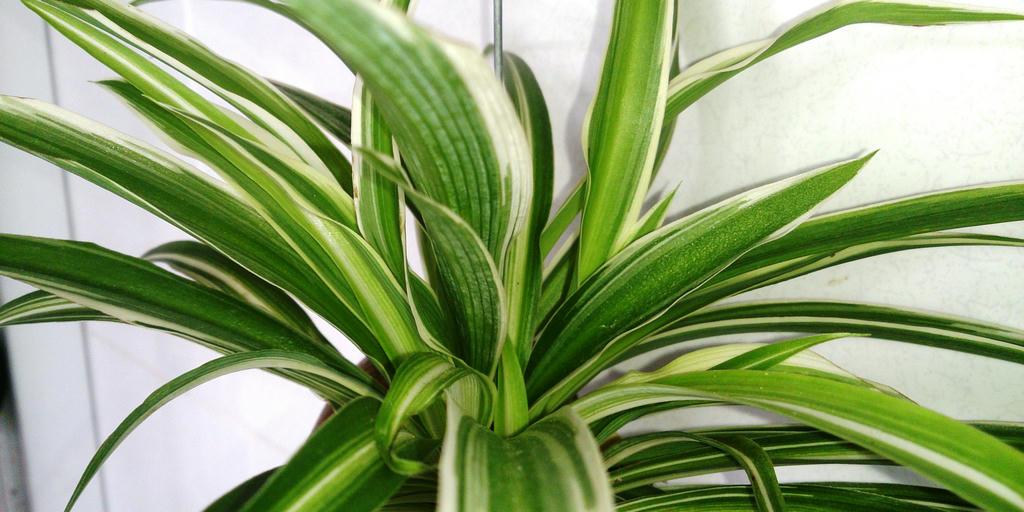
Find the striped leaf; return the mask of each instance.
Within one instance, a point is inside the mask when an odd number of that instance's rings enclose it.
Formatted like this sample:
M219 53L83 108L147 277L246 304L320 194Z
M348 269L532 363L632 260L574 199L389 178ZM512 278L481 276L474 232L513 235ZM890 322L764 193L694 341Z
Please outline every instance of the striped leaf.
M816 332L827 333L843 331L861 332L875 337L942 348L1024 363L1024 331L1017 329L957 317L886 306L844 302L812 301L766 301L727 305L706 310L680 320L669 329L652 337L626 354L623 359L660 347L706 337L744 332Z
M405 246L405 208L404 195L397 185L371 168L371 164L357 150L353 155L353 181L356 188L354 196L359 229L363 236L383 258L397 280L404 285L407 278ZM391 132L386 126L380 113L374 104L369 91L364 89L361 81L357 81L353 91L353 103L356 107L353 112L352 146L371 150L393 157L397 157Z
M320 1L316 0L290 0L279 8L315 34L361 76L398 144L415 187L465 220L481 239L500 268L512 236L526 220L531 179L529 146L510 102L486 64L475 51L438 39L417 26L397 10L365 0Z
M117 321L110 316L95 310L81 306L68 300L45 291L37 290L12 300L0 306L0 326L6 326L39 323L74 321Z
M788 484L781 487L788 510L811 512L889 512L895 510L903 512L934 512L934 508L925 505L877 494L861 492L850 489L832 488L810 484ZM616 510L620 512L692 512L715 510L734 512L755 512L759 510L755 504L754 490L746 486L715 486L674 490L645 497L633 499L620 504Z
M215 54L194 38L135 7L118 0L74 0L102 15L94 18L105 28L119 37L215 93L243 113L263 131L267 132L291 149L300 159L319 172L331 173L346 192L351 192L351 168L349 163L312 120L297 104L268 81L237 64ZM158 95L153 98L163 101Z
M991 511L1018 510L1024 506L1024 481L1004 470L1009 467L1024 467L1024 454L988 434L909 402L866 389L821 378L786 373L748 370L723 370L711 372L690 372L665 377L646 384L602 387L582 398L571 406L586 420L591 421L638 405L677 400L719 400L756 407L784 415L862 446L891 460L915 470L979 506Z
M750 43L721 52L691 65L674 78L670 84L666 109L666 117L674 117L700 98L728 79L762 61L789 48L821 36L848 25L863 23L879 23L896 25L917 26L1024 19L1024 14L1017 12L978 9L936 1L838 0L830 3L793 23L777 37Z
M673 45L674 0L619 0L616 4L602 73L582 138L588 166L580 232L580 250L578 256L577 283L581 283L632 240L632 226L638 217L653 171L664 115Z
M305 311L288 295L204 244L192 241L177 241L160 245L144 254L143 258L153 262L166 264L174 270L199 283L231 295L260 309L300 332L313 339L326 342Z
M385 363L387 358L376 339L363 322L307 265L262 217L221 184L200 171L145 143L54 106L28 99L0 95L0 140L41 157L102 187L134 203L207 243L251 271L292 294L343 332L370 358Z
M382 454L388 466L397 473L410 475L426 471L431 465L423 461L404 459L396 455L394 443L404 423L414 416L424 411L444 395L447 401L458 403L468 416L485 425L491 422L495 392L493 383L485 376L464 365L453 363L440 355L424 353L413 355L400 366L377 415L374 432L374 437L378 451Z
M172 142L172 147L202 160L227 181L233 183L232 167L250 165L256 161L260 171L282 180L299 201L321 214L351 226L355 226L355 215L353 201L338 185L289 153L273 149L255 140L239 135L197 116L192 122L205 123L211 130L241 146L248 155L240 156L234 152L222 150L223 140L210 134L206 131L193 129L190 122L182 119L192 115L175 107L163 105L151 99L126 81L108 80L99 83L113 92L146 120L161 135Z
M514 239L510 248L504 279L509 305L509 339L520 365L526 363L533 340L537 298L540 293L543 264L543 256L539 244L541 233L551 207L554 172L554 150L549 115L541 89L532 71L523 59L506 51L503 56L504 85L526 134L532 155L533 185L528 223Z
M259 512L308 510L366 512L377 511L407 478L389 470L377 450L373 438L373 420L379 408L378 402L369 398L361 398L350 403L336 413L312 435L293 457L272 476L256 495L251 498L239 512ZM417 451L424 451L414 442L412 448Z
M204 509L202 512L235 512L244 506L246 502L256 494L262 486L273 474L279 468L273 468L257 475L245 481L223 495Z
M465 221L450 209L412 188L405 182L397 163L378 153L356 148L362 158L372 161L374 169L404 189L408 200L416 206L425 223L434 226L431 247L438 260L450 263L436 267L442 281L443 294L452 309L446 311L454 320L459 335L453 340L446 340L445 345L454 348L454 354L478 371L489 375L494 371L507 331L507 304L499 272L482 241Z
M736 460L718 449L694 439L693 434L712 439L741 436L757 443L776 466L836 464L893 465L892 461L865 448L810 427L799 425L733 427L686 432L665 431L630 437L617 441L605 450L606 463L617 492L622 492L649 484L686 477L724 472L742 468ZM1002 424L969 423L974 427L1021 451L1024 431L1020 425Z
M334 370L317 359L304 354L274 350L263 350L220 357L174 379L150 394L143 403L134 409L101 444L87 466L65 510L70 511L83 490L102 465L126 437L140 424L162 406L193 388L218 377L243 370L259 368L289 369L320 376L358 396L380 397L379 392L364 382Z
M351 146L352 113L350 109L336 104L325 99L294 86L274 81L270 82L293 101L324 129L344 145Z
M367 242L350 227L318 214L306 207L289 186L263 170L261 162L252 157L238 141L232 140L212 126L191 117L178 117L207 140L216 141L217 150L231 163L220 168L275 230L348 308L362 313L361 318L375 335L387 358L393 363L415 352L427 350L427 345L421 340L403 288L395 280L386 264Z
M171 273L150 263L87 243L10 235L0 235L0 275L15 278L58 296L128 323L164 330L201 344L222 353L231 353L267 349L285 350L310 355L342 373L371 385L372 380L328 345L312 340L263 311L230 296ZM298 379L301 383L312 386L329 397L332 389L305 379Z
M634 242L567 298L540 333L527 370L527 389L532 400L546 394L545 399L531 406L539 413L555 409L604 367L603 359L613 359L639 340L622 334L632 331L661 314L673 304L752 247L798 223L807 212L852 178L870 156L834 165L749 191L674 222Z
M447 430L442 451L439 475L438 512L476 512L480 511L527 512L565 510L585 510L591 512L611 512L614 508L612 495L597 444L578 415L566 408L535 423L514 437L505 439L482 427L472 418L461 413L457 406L449 405Z

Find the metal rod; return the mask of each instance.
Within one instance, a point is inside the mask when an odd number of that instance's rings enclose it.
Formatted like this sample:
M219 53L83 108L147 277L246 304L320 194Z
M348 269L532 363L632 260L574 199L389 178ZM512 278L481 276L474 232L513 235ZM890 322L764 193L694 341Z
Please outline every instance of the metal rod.
M496 73L500 80L503 80L503 74L502 63L503 59L502 40L502 0L493 0L492 4L493 8L493 42L494 68Z

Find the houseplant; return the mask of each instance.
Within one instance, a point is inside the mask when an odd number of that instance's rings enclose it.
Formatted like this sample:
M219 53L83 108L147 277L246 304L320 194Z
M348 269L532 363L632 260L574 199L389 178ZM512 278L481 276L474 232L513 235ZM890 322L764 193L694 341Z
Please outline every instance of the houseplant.
M162 387L113 433L85 473L82 487L123 437L152 410L191 387L234 370L264 367L314 390L339 410L282 469L254 478L211 506L211 510L424 510L598 510L775 509L878 510L979 507L996 511L1024 509L1020 428L1003 424L964 424L922 409L880 384L862 381L806 350L816 344L855 333L936 346L1020 362L1021 331L888 307L816 302L714 306L721 299L846 261L912 248L951 245L1021 245L1019 240L942 230L1021 219L1021 184L1000 184L928 195L812 219L805 214L855 175L871 155L766 185L664 226L666 202L638 215L671 134L673 117L729 77L786 48L854 22L883 22L907 25L1019 19L1019 15L911 3L841 2L810 15L774 39L731 50L679 71L672 57L674 2L619 1L598 93L583 138L590 170L587 192L574 193L546 224L551 204L552 149L543 98L523 60L506 55L503 89L477 51L451 44L416 27L392 7L359 0L255 2L296 20L324 40L363 80L351 113L290 87L268 83L133 8L111 0L25 0L43 18L124 78L102 83L152 123L180 152L200 158L224 178L215 182L175 157L52 106L18 98L0 99L0 138L91 180L175 224L201 241L162 245L138 259L81 243L4 235L0 271L42 289L3 307L4 324L65 320L121 321L169 331L226 354ZM752 405L789 416L807 426L745 427L616 439L615 432L629 421L665 409L725 402ZM769 329L817 334L771 345L732 345L688 354L655 372L633 373L576 399L577 392L602 369L640 353L704 336ZM855 484L777 485L773 465L839 461L907 465L956 493L913 486ZM386 378L383 385L341 358L323 339L294 298L327 320L355 342ZM743 468L754 485L674 489L649 485L672 477ZM402 205L410 207L428 248L426 279L408 271ZM193 92L143 56L148 54L205 86L244 115L231 114ZM580 210L580 236L550 252ZM315 122L354 151L349 162ZM143 260L169 265L179 276Z

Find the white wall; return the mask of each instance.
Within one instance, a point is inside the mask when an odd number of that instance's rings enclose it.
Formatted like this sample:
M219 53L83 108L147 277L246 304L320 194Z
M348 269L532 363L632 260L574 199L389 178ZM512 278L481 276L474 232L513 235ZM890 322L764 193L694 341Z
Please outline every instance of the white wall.
M683 183L673 209L678 214L753 185L877 148L883 149L860 176L822 209L829 210L912 193L1022 177L1024 165L1024 24L1004 24L917 29L871 26L851 27L780 55L735 78L690 108L680 119L674 146L656 186L662 190ZM307 434L320 404L303 389L266 374L251 372L215 381L173 402L142 425L113 455L79 511L195 511L239 481L285 460ZM96 442L158 385L212 357L212 353L165 335L117 325L87 324L83 331L72 325L9 329L28 460L31 496L38 511L59 510ZM760 292L757 297L839 298L915 306L1024 327L1024 255L1018 249L956 249L918 251L851 264ZM547 97L556 138L557 190L563 197L582 169L578 129L593 92L607 35L612 0L539 1L506 2L506 48L523 56L533 67ZM65 190L60 173L17 152L0 148L0 226L4 231L88 240L132 255L183 235L93 185L71 176ZM893 385L921 403L960 418L1024 420L1024 369L980 358L875 340L831 342L820 351L857 373ZM298 85L348 105L352 76L316 39L269 13L238 3L201 0L169 0L145 8L192 33L217 50L263 74ZM42 97L156 143L153 137L118 102L89 82L111 74L53 32L49 59L41 24L14 0L0 1L0 92ZM681 57L685 63L733 45L764 37L820 1L683 0ZM484 0L421 0L416 18L451 36L481 46L488 40L490 11ZM719 423L735 414L707 411L658 417L660 427ZM988 231L1023 236L1019 223ZM5 300L22 289L4 280ZM1019 2L987 0L979 4L1011 7Z

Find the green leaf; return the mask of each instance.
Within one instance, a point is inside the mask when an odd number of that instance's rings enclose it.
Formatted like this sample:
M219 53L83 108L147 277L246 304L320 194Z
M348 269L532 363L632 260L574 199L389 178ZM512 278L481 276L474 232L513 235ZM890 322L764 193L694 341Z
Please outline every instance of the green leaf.
M300 332L315 340L326 342L305 311L289 296L278 288L268 283L205 244L192 241L177 241L160 245L144 254L143 258L154 262L166 264L174 270L199 283L231 295L260 309Z
M270 82L293 101L322 127L346 146L351 146L352 114L351 110L294 86L275 81Z
M583 204L585 179L577 185L559 208L545 226L542 232L540 242L541 250L542 254L547 255L554 247L565 231L579 213Z
M317 342L298 332L262 310L162 269L151 263L86 243L11 235L0 235L0 274L23 281L53 294L128 323L165 330L223 353L268 349L288 350L316 357L340 372L372 386L373 380L341 356L333 347ZM332 389L316 382L299 380L330 398Z
M870 156L834 165L749 191L674 222L634 242L589 279L565 301L540 333L527 370L527 389L532 400L544 394L544 398L531 407L538 413L556 408L620 354L640 339L633 337L639 327L662 314L669 307L752 247L798 223L807 212L851 179Z
M738 369L767 370L803 351L822 343L845 337L858 336L857 334L841 333L830 333L821 335L800 338L779 342L764 345L729 359L710 368L712 370Z
M755 504L753 490L746 486L712 486L668 491L651 496L632 499L620 504L616 510L620 512L701 512L707 511L752 512L759 510ZM936 510L927 506L874 494L810 484L788 484L781 487L789 510L813 512L890 512L896 510L903 512L927 512Z
M718 449L694 439L693 434L708 438L743 436L759 444L775 466L838 464L893 465L892 461L860 446L807 426L791 424L787 425L762 425L742 427L732 427L685 432L666 431L629 437L619 440L605 449L606 465L617 492L621 493L650 484L675 479L723 472L742 468L736 460ZM1020 451L1024 438L1024 431L1019 424L1000 424L970 423L971 426L989 434Z
M912 235L972 226L1024 220L1024 183L1001 183L926 194L830 214L809 220L786 235L757 247L739 259L725 271L714 279L712 283L722 281L745 272L802 258L823 257L858 246L875 242L895 240Z
M386 262L397 280L404 285L407 278L405 246L405 206L404 197L399 187L371 168L372 163L365 160L359 152L353 152L353 176L356 189L355 200L359 229L362 234ZM353 93L354 99L352 146L373 150L396 158L393 138L373 100L368 90L363 89L362 80L357 80Z
M532 71L523 59L506 51L503 56L504 84L528 140L532 156L533 186L528 225L514 238L510 248L504 279L509 306L509 340L521 366L526 363L533 341L537 300L540 294L544 255L541 251L539 243L542 231L551 207L554 175L554 149L548 110L540 87Z
M667 214L668 208L671 204L678 189L677 187L664 197L647 212L644 215L636 224L633 239L638 239L654 231L662 226Z
M217 150L233 164L221 168L260 213L329 287L338 299L352 310L362 312L361 317L373 333L390 361L394 363L415 352L427 350L427 345L421 340L403 288L395 280L386 264L367 242L351 228L304 207L287 184L262 171L259 164L248 155L243 147L207 124L181 115L182 120L207 140L217 140Z
M182 119L192 115L182 110L155 102L126 81L108 80L99 83L116 94L153 126L156 132L173 142L172 146L205 162L229 183L233 182L232 167L255 166L261 172L279 178L295 197L310 209L350 226L355 226L355 213L352 198L329 178L287 152L273 149L255 140L239 135L200 117L193 117L192 121ZM224 139L229 139L245 149L245 154L222 150ZM211 136L208 130L195 130L192 123L201 123L222 137Z
M79 3L103 15L96 18L101 24L121 38L212 91L293 150L301 160L321 172L330 172L346 192L351 192L351 168L349 162L300 107L268 81L235 63L217 55L189 35L136 8L118 0L74 0ZM159 96L152 96L159 101L165 101Z
M6 326L49 322L82 321L118 321L108 315L79 305L45 291L37 290L12 300L0 306L0 326Z
M512 236L526 220L531 177L528 143L511 104L494 75L476 51L441 40L414 24L401 11L360 0L325 2L314 0L289 0L279 9L308 28L360 75L398 143L415 187L465 220L481 238L500 268ZM431 224L426 229L433 236ZM444 267L455 263L441 262Z
M1018 510L1024 506L1024 482L1005 468L1024 467L1024 454L981 431L909 402L862 388L815 377L785 373L748 370L723 370L711 372L692 372L668 376L645 384L602 387L579 400L571 406L588 422L639 405L665 401L701 399L726 401L755 407L786 416L855 443L918 472L987 510Z
M263 350L230 355L213 360L172 380L149 395L143 403L133 410L103 442L87 466L65 510L70 511L83 490L109 456L134 429L158 409L175 398L200 385L221 376L243 370L258 368L270 368L295 370L320 376L358 395L380 396L376 390L357 379L337 371L315 358L304 354L275 350Z
M701 440L727 453L743 467L751 484L758 510L762 512L774 512L786 510L785 500L778 481L772 461L761 447L756 443L742 436L721 436L715 439L707 438Z
M909 250L961 246L1024 247L1024 239L966 233L939 233L914 235L882 241L867 242L831 252L798 257L758 267L755 262L747 271L732 272L728 269L697 291L675 305L668 313L658 320L658 324L666 324L726 297L795 278L812 272L865 258ZM729 277L719 278L723 273Z
M337 412L320 427L288 462L278 470L240 512L273 512L307 510L347 512L371 512L379 509L408 477L392 472L387 466L374 445L373 434L373 422L379 408L378 403L369 397L353 401ZM414 449L421 451L417 445Z
M205 508L202 512L237 512L253 496L272 475L279 468L273 468L257 475L240 484L227 493L222 496Z
M493 383L485 376L464 365L453 363L438 354L421 353L410 356L399 368L376 418L374 437L378 451L382 454L389 468L397 473L410 475L426 471L431 466L423 461L404 459L395 454L395 441L404 423L412 417L424 411L444 394L448 401L458 402L469 415L480 423L487 425L491 422L495 392Z
M588 168L580 232L580 249L578 257L577 283L582 283L606 261L632 241L632 226L638 216L651 179L663 120L673 45L674 0L624 1L616 2L610 39L606 50L604 66L582 139Z
M1024 364L1024 331L1007 327L957 317L892 307L857 303L821 301L764 301L715 307L684 318L625 354L623 359L661 347L699 338L745 332L815 332L828 333L844 331L859 332L879 338L931 346L986 356Z
M508 512L567 511L610 512L614 510L613 498L601 460L599 448L583 422L571 409L566 408L535 423L515 437L505 439L488 430L450 404L448 411L448 426L441 456L438 512L460 512L497 511Z
M851 24L866 23L880 23L896 25L917 26L1024 19L1024 14L1004 11L976 9L931 1L839 0L828 4L794 23L778 37L750 43L721 52L698 62L685 69L670 82L665 116L669 118L676 116L697 100L733 76L766 59L787 49Z
M168 154L138 140L54 106L33 100L0 95L0 140L41 157L106 189L149 211L217 249L244 267L294 295L348 336L371 360L386 363L387 359L374 336L359 317L339 299L265 220L219 182Z
M404 189L407 197L417 208L425 223L433 226L431 246L438 259L450 263L438 266L443 292L450 308L444 312L453 318L458 332L456 339L451 341L454 354L476 370L488 375L493 374L507 331L507 304L498 270L482 241L467 222L450 209L412 188L404 181L397 163L378 153L356 148L362 158L373 161L373 168Z

